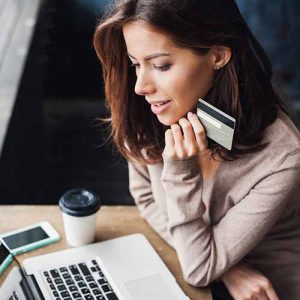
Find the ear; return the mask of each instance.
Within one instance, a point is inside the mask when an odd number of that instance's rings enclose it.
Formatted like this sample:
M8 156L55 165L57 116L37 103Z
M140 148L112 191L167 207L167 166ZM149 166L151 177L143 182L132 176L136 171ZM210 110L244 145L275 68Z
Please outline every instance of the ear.
M231 49L229 47L221 46L213 46L211 49L212 56L213 62L213 66L215 70L217 70L223 67L230 61L232 53Z

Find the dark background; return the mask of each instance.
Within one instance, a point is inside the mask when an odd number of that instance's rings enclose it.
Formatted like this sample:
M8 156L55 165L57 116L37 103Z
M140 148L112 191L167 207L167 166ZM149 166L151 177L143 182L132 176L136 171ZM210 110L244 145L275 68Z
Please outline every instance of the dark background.
M59 198L67 189L80 187L89 189L97 193L104 204L133 204L132 199L128 191L127 163L120 157L110 142L105 142L108 136L108 128L99 121L99 117L107 116L104 100L101 70L92 46L92 37L97 21L97 17L101 17L108 1L92 0L46 0L42 6L20 86L8 132L0 159L0 194L1 204L25 203L30 204L56 204ZM249 24L271 57L275 70L274 83L279 92L289 104L294 121L298 124L300 103L299 90L299 62L296 53L300 53L299 42L296 36L299 31L299 21L293 17L300 10L296 1L240 1L238 3Z

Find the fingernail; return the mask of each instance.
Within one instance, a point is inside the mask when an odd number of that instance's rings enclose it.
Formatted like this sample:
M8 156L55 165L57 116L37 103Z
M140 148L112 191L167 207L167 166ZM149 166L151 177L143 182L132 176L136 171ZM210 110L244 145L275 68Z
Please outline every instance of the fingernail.
M188 115L186 116L191 117L192 116L192 112L188 112Z

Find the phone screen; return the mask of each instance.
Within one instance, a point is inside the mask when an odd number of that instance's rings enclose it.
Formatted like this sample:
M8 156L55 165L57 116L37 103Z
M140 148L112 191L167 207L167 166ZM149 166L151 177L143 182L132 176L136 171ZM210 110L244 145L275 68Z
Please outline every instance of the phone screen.
M10 253L9 252L1 242L0 243L0 265L1 265Z
M10 253L6 247L0 242L0 299L4 299L3 298L1 295L1 287L9 271L10 270L6 271L11 265L13 259Z
M39 226L25 231L21 232L5 237L2 238L3 240L9 248L11 250L30 244L41 240L49 238L48 234Z

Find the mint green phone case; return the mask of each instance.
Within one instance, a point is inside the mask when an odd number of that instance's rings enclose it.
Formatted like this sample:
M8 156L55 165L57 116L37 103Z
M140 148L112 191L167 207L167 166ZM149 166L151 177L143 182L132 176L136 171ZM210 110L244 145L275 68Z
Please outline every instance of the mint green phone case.
M47 238L47 239L36 242L32 245L32 244L27 245L22 247L22 249L11 250L11 252L13 255L17 255L30 251L37 249L41 247L46 246L50 244L54 243L60 240L60 236L59 236L55 238Z
M0 266L0 275L7 269L12 262L13 260L13 255L9 254Z

